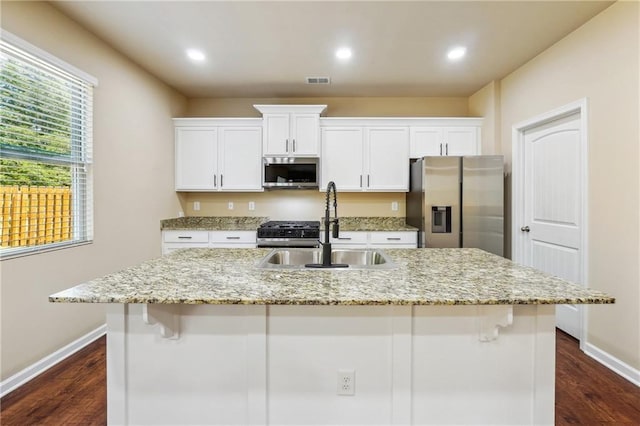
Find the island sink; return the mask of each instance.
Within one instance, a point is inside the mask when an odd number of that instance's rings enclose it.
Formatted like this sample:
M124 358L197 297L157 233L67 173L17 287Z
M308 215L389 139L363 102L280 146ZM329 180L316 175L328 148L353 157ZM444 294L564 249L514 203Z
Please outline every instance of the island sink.
M322 264L322 249L316 248L280 248L273 250L268 254L258 263L257 267L261 269L302 269L313 270L304 266L310 264ZM373 270L386 269L392 269L397 266L388 255L383 251L378 249L335 249L331 251L331 264L347 264L349 269L369 269Z

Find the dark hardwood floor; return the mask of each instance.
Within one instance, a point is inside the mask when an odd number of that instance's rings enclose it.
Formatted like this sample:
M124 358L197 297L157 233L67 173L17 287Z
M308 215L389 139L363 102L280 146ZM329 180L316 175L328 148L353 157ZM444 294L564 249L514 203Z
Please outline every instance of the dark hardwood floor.
M1 399L0 426L60 425L106 425L106 381L105 338L103 337L26 384ZM576 340L558 330L557 335L556 415L556 425L640 425L640 389L587 356L580 351Z

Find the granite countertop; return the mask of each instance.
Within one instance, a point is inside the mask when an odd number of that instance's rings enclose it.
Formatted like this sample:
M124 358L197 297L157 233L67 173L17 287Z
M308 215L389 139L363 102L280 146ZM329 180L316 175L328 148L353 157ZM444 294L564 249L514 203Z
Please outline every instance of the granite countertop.
M590 304L615 303L613 298L601 292L584 288L478 249L388 249L384 251L397 263L397 268L389 270L264 270L256 268L257 263L270 249L185 249L170 254L51 295L50 302L75 303L247 304L332 305L454 305L533 304Z
M161 230L255 230L263 223L269 221L269 217L184 217L161 220ZM417 228L407 225L404 217L340 217L340 229L344 231L417 231ZM324 219L320 219L322 223Z
M161 220L161 230L240 230L255 230L263 223L268 221L269 217L183 217Z
M404 217L339 217L340 230L343 231L417 231L417 228L406 224Z

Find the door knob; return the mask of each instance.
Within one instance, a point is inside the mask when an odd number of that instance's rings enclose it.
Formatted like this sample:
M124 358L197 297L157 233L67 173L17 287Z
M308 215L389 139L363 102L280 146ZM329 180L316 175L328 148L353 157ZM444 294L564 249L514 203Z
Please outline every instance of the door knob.
M526 232L530 232L530 230L529 226L523 226L522 228L521 226L521 231Z

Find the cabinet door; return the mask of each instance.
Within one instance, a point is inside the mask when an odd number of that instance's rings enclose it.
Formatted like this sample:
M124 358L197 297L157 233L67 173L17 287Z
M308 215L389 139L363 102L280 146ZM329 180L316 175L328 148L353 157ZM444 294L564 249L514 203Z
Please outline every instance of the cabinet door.
M322 153L321 160L322 164L321 169L322 173L320 191L325 189L329 181L334 181L338 191L361 191L363 180L363 151L364 147L363 132L362 128L336 128L322 128Z
M289 149L289 154L295 156L319 156L319 114L291 114L291 139Z
M367 162L365 166L367 170L364 186L366 190L377 191L408 191L409 187L409 137L407 128L401 127L397 128L366 128L367 150Z
M179 191L182 190L196 190L207 191L216 190L218 169L217 168L217 131L214 127L209 129L203 128L194 129L186 128L176 128L175 155L175 189Z
M410 131L410 158L420 158L424 156L435 156L444 155L445 146L444 145L444 127L412 127Z
M290 115L286 113L280 114L265 114L263 117L263 151L265 156L271 155L284 156L288 156L288 150L291 150L291 146L292 142L289 138L290 126Z
M263 191L261 167L262 163L261 148L261 129L254 127L224 127L219 129L219 163L220 169L219 188L223 191Z
M478 144L478 129L475 127L447 127L445 130L445 134L444 138L446 143L445 148L445 155L454 156L475 155L479 155Z

